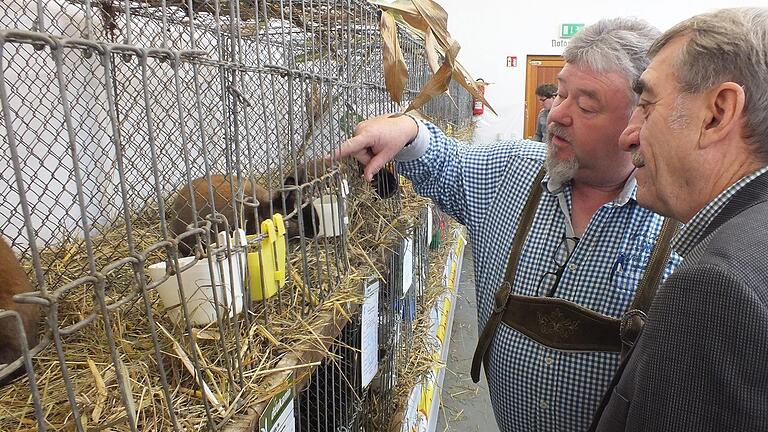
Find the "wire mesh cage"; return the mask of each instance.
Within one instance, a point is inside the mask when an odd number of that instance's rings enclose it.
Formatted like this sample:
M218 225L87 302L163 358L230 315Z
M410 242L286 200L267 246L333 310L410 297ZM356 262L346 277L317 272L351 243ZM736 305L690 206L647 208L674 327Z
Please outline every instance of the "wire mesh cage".
M416 316L424 295L429 275L429 245L428 232L431 219L428 215L432 211L427 207L423 207L411 229L398 246L389 252L386 260L387 264L385 277L379 295L379 372L365 395L364 409L365 413L363 425L365 430L388 430L392 419L397 409L395 397L396 387L403 385L400 375L414 352Z
M352 134L359 120L399 109L385 94L377 9L360 0L245 1L201 0L7 0L0 4L0 143L0 228L11 250L5 272L14 282L0 305L0 337L7 338L9 356L0 356L1 431L35 426L40 430L88 430L96 425L117 430L224 430L230 422L264 397L259 386L262 375L306 335L297 324L343 290L350 269L346 200L362 188L357 165L323 159ZM452 100L440 95L423 110L438 123L461 125L467 123L466 94L454 87ZM403 51L412 73L405 96L412 98L429 76L420 41L402 31ZM396 195L385 204L394 210L401 206Z
M302 432L351 432L361 430L362 389L360 382L360 352L361 348L360 333L360 317L356 316L344 328L334 344L332 351L333 355L325 360L314 372L308 383L307 388L298 395L296 408L296 430Z

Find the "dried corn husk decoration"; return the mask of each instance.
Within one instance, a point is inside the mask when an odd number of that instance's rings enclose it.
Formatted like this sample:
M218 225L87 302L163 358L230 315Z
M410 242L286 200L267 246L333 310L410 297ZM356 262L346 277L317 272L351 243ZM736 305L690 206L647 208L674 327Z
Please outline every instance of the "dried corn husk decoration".
M431 29L428 28L425 33L425 48L427 61L431 70L433 74L437 72L440 66L439 64L436 47L436 42L434 34Z
M437 74L440 67L438 63L437 48L435 36L431 29L428 29L425 34L425 48L427 61L433 74ZM448 69L447 79L440 78L440 82L444 82L445 87L444 92L455 107L459 109L455 101L450 94L448 87L450 83L450 78L454 69L455 55L450 61L450 65ZM458 43L455 43L457 47L456 53L458 53ZM448 56L444 56L445 60L448 61ZM425 88L429 86L429 81L425 86ZM424 103L429 102L428 98ZM414 109L418 109L416 108L409 108L409 110ZM436 96L439 93L435 93Z
M381 15L380 28L383 40L383 56L385 83L391 99L396 103L400 103L405 86L408 79L408 70L398 41L397 28L394 15L387 11L383 11Z
M369 0L370 3L380 6L383 11L396 11L397 13L408 26L421 32L425 32L429 27L429 25L419 12L414 3L410 0L396 0L390 3L385 0Z
M455 58L459 50L459 44L454 41L453 45L444 58L443 64L440 67L430 78L413 101L411 102L406 111L414 110L419 108L428 102L432 98L446 91L450 82L454 66Z
M434 34L436 38L442 47L450 47L454 42L447 29L447 24L448 16L446 11L437 3L432 0L411 0L418 12L425 21Z
M412 32L424 38L427 60L434 75L427 83L416 98L407 108L406 112L423 105L433 97L446 91L451 77L463 87L476 99L480 100L496 115L495 111L482 94L469 73L456 59L456 54L451 56L451 52L454 46L458 47L447 29L447 13L439 4L432 0L396 0L392 2L385 0L369 0L369 3L379 6L382 10L382 24L384 20L384 15L391 15L400 25L404 25ZM397 54L402 55L397 39L396 30L389 30L386 36L382 26L382 35L384 39L384 49L386 86L390 95L397 94L397 98L392 97L393 101L399 103L404 89L404 83L407 79L407 69L404 68L406 77L402 82L403 88L396 87L400 82L392 78L390 87L390 74L402 80L402 76L395 75L393 67L387 68L387 58L397 58ZM443 65L438 68L435 51L444 57ZM448 68L447 77L443 76L443 67ZM398 47L390 46L393 40ZM435 77L441 71L441 76ZM444 83L444 88L438 85ZM448 62L447 57L452 57Z

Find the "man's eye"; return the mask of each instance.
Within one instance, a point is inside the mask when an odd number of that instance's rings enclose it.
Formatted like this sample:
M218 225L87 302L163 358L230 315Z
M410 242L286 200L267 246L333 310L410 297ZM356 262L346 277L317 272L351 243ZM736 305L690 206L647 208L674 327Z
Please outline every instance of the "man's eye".
M638 104L639 107L645 110L646 109L650 108L651 106L655 104L655 102L652 102L644 100L640 100Z
M638 107L642 110L643 115L647 118L650 112L651 107L655 104L653 103L655 102L641 101L638 103Z

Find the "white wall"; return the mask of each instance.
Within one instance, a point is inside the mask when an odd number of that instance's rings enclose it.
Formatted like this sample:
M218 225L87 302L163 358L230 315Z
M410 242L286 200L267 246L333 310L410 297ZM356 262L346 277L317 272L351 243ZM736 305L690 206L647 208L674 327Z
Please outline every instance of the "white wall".
M583 23L588 25L604 17L633 16L641 18L663 30L692 15L724 7L751 6L768 6L768 0L627 0L619 1L597 0L567 1L563 0L516 2L505 0L468 1L464 0L437 0L449 14L448 27L452 35L461 45L459 60L475 78L480 77L493 84L486 89L486 97L500 116L495 116L487 110L482 120L486 129L484 137L492 136L500 139L519 138L523 136L526 60L527 55L561 55L564 47L552 47L552 40L559 40L560 23ZM518 67L506 67L506 56L517 56Z

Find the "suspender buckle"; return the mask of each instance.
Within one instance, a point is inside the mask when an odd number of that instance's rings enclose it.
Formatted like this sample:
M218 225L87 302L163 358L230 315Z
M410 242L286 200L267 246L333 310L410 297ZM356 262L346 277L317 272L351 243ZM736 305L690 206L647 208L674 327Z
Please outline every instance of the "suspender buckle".
M511 286L509 282L505 280L501 283L501 288L499 289L494 297L494 305L492 313L494 314L498 314L503 312L507 305L512 292Z
M620 339L625 346L630 347L636 342L648 318L647 314L641 310L637 309L631 309L624 313L620 321Z

